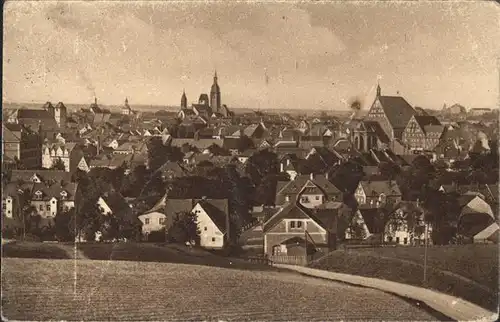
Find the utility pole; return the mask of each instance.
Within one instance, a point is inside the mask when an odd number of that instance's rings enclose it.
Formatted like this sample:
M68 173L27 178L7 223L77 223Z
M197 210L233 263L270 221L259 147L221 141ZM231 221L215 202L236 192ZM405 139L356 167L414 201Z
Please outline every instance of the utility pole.
M424 285L426 285L427 279L427 271L426 273L427 267L427 257L428 239L428 225L426 221L425 224L425 238L424 257L424 274L423 281Z
M305 265L303 266L307 266L308 262L308 258L307 245L307 232L305 229L304 233L305 241Z

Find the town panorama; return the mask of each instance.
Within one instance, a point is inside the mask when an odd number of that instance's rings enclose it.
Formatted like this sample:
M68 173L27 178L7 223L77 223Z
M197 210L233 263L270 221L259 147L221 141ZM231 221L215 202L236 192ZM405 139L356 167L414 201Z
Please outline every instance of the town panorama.
M480 28L484 22L498 25L499 7L489 2L447 3L247 3L67 2L7 2L5 8L2 128L2 317L13 320L256 321L416 320L494 320L498 319L499 150L498 61L494 60L499 32Z

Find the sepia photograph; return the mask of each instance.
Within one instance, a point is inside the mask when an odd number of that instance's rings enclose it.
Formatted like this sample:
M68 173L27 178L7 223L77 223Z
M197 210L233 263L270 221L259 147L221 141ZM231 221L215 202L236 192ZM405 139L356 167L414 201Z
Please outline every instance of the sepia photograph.
M1 321L497 321L499 317L499 192L500 4L496 1L98 1L36 1L6 0L3 7L2 108Z

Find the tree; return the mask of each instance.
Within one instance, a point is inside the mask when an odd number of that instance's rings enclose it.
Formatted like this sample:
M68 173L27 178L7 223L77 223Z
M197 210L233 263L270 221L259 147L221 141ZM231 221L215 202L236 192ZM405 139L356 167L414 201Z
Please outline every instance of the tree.
M178 162L182 160L183 154L179 147L168 145L164 145L160 137L152 137L148 143L148 157L149 167L153 172L155 171L168 161Z
M241 152L246 151L246 150L254 147L254 143L252 140L252 139L245 135L242 135L238 142L238 150Z
M197 245L199 244L199 236L200 232L198 228L196 215L190 212L182 212L176 214L171 227L167 230L167 238L170 242L181 243L183 244L186 243Z
M399 166L396 164L392 162L381 162L378 166L379 171L382 176L390 180L392 180L396 178L399 174L401 170Z
M337 187L341 189L348 194L353 194L359 183L364 175L363 170L361 166L355 162L349 160L335 167L330 175L330 181Z
M278 174L279 170L278 163L278 159L276 154L267 149L265 149L254 154L247 160L245 168L245 172L249 175L254 185L257 186L259 185L264 177L270 174Z
M57 158L53 163L51 169L54 170L58 170L65 171L66 169L66 167L64 163L61 158Z
M54 220L55 236L58 241L65 242L73 241L75 237L73 228L75 228L70 226L72 218L75 216L75 209L71 208L70 210L66 211L58 212L55 217Z

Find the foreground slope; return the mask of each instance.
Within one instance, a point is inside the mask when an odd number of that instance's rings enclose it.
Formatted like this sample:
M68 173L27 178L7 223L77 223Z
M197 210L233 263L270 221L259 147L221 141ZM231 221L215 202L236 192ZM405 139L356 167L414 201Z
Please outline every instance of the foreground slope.
M121 261L58 260L6 258L2 261L3 314L7 319L26 320L44 320L48 319L63 320L210 320L308 320L372 319L411 320L436 320L432 315L401 299L375 290L359 288L285 272L236 270L214 267L164 263L127 262ZM76 294L74 290L74 267L76 267Z

